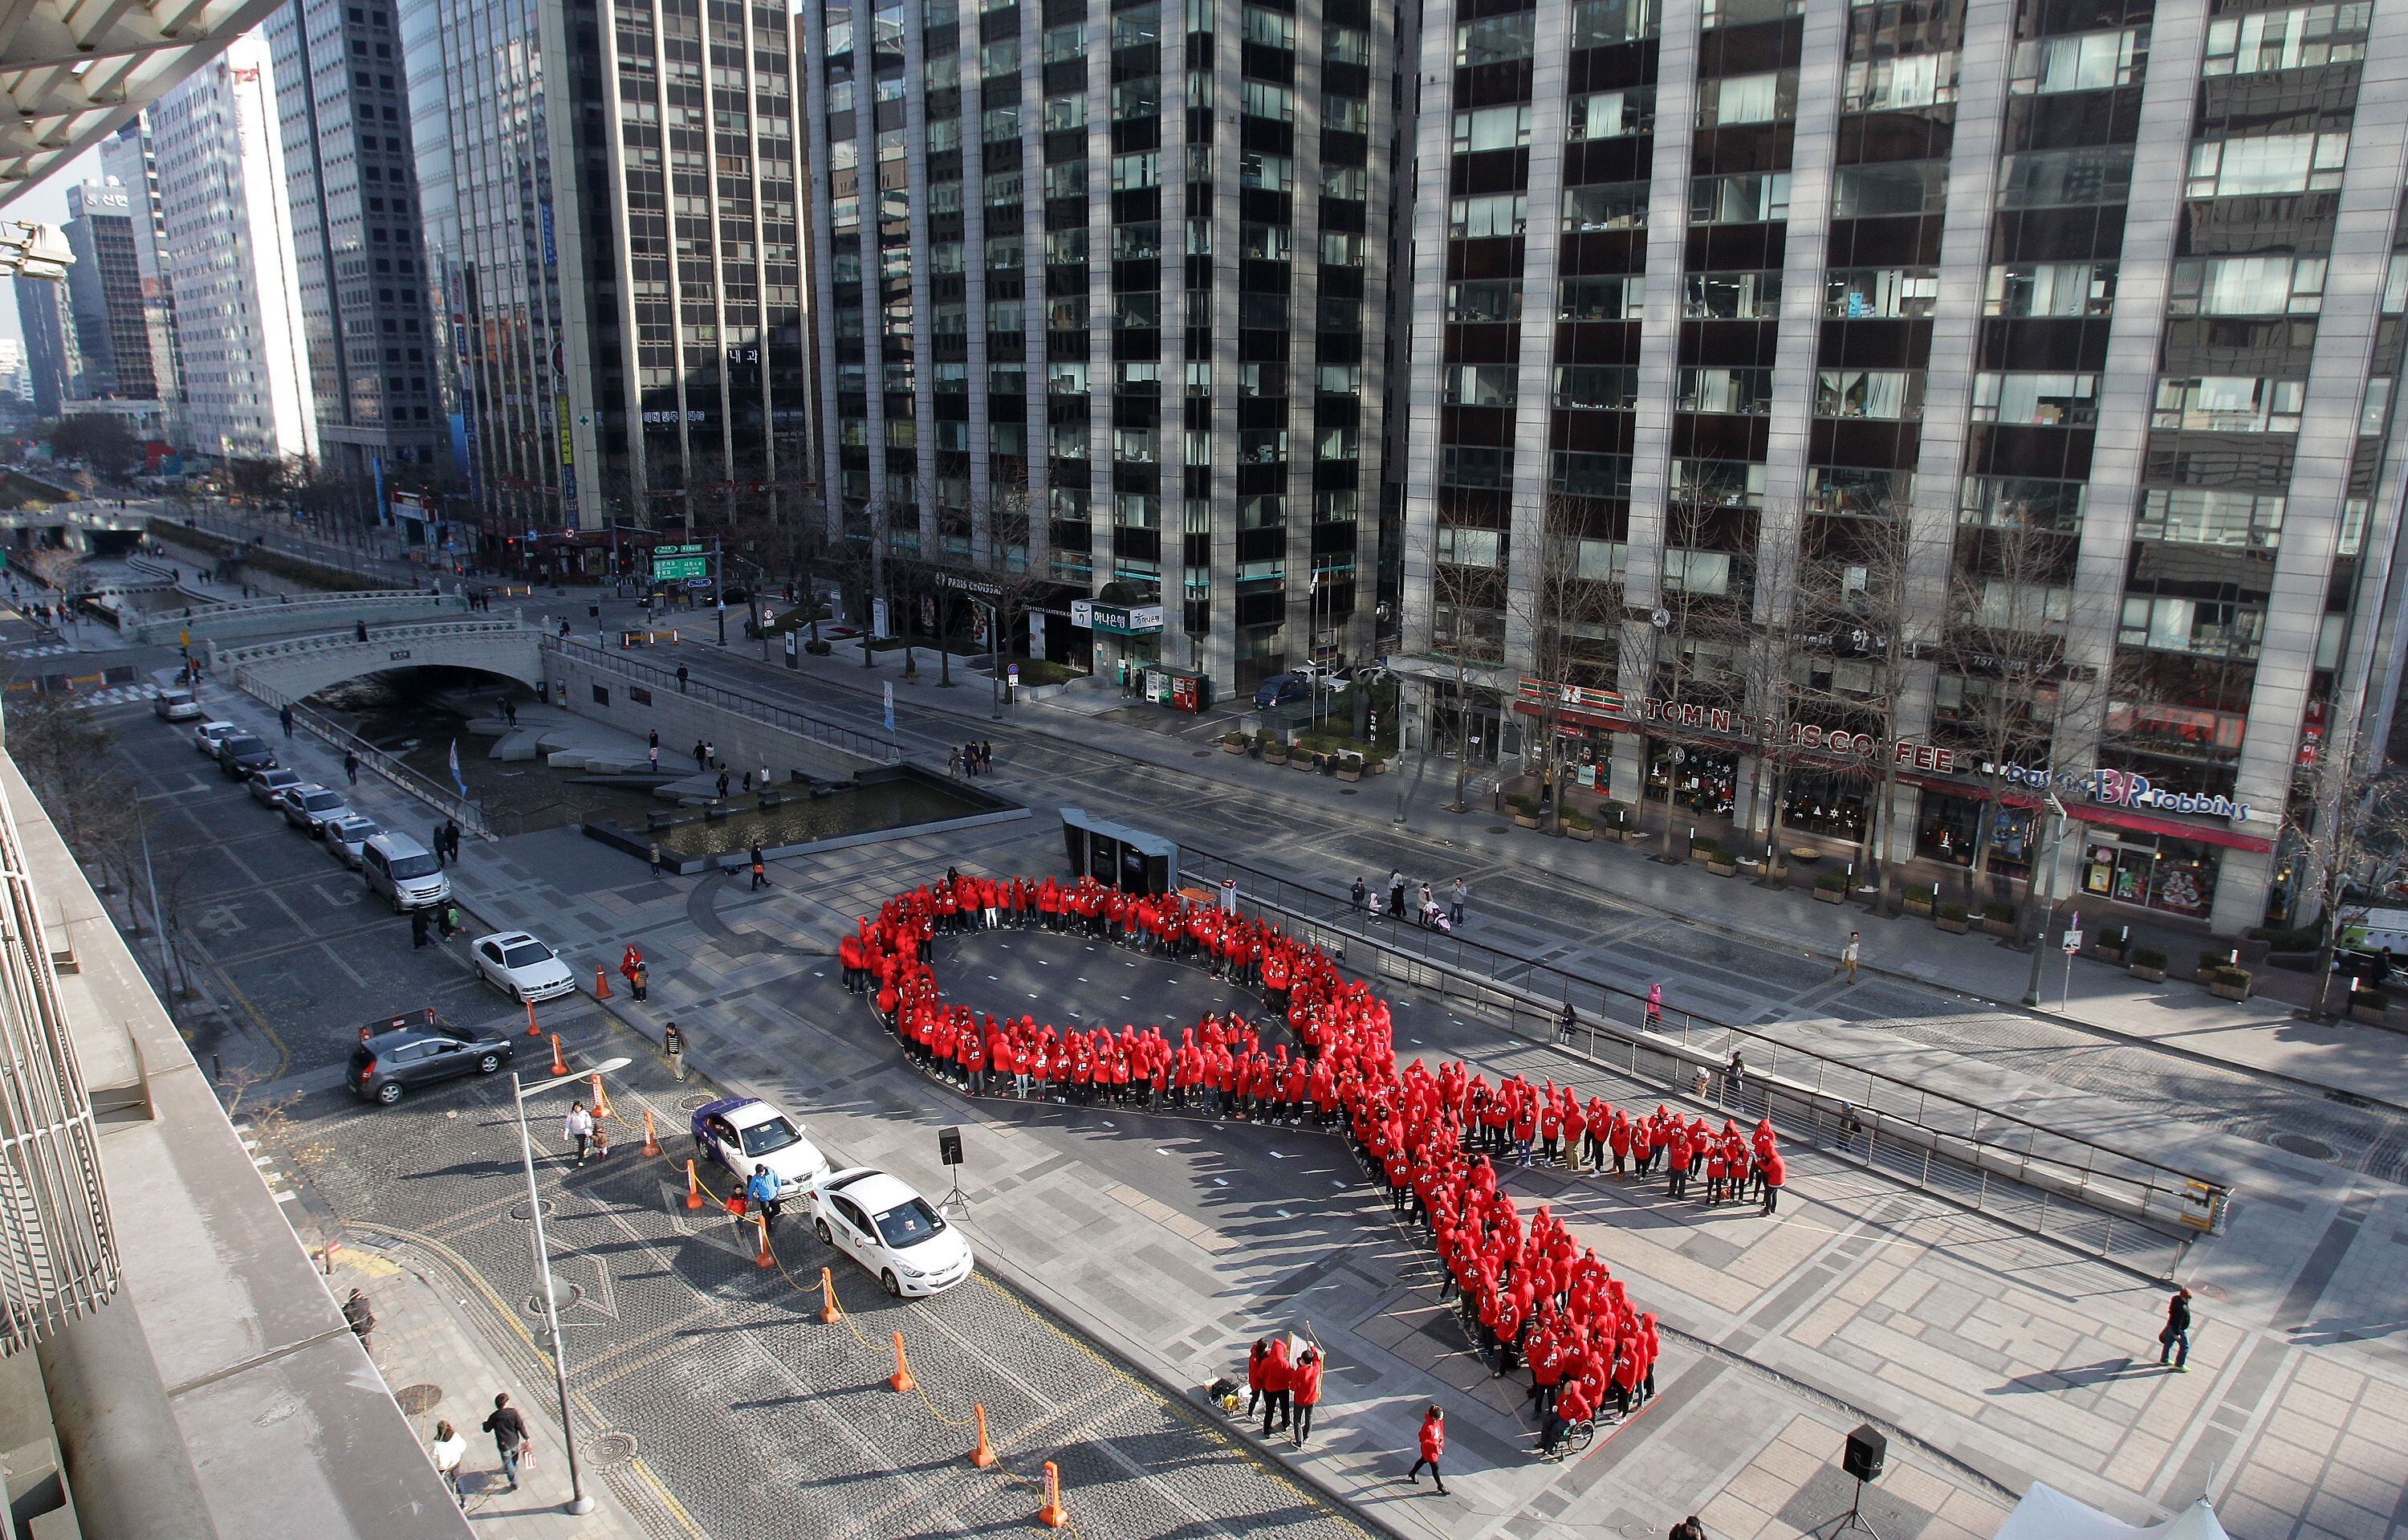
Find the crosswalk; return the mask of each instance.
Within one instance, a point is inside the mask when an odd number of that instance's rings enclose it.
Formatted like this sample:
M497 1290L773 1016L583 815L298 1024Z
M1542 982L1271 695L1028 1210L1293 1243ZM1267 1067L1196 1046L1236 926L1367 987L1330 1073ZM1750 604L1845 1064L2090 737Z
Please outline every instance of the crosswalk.
M78 650L71 644L58 643L38 646L10 649L0 653L0 657L12 659L47 657L71 654Z
M148 701L155 692L154 686L145 684L117 685L89 692L78 691L71 698L71 705L80 710Z

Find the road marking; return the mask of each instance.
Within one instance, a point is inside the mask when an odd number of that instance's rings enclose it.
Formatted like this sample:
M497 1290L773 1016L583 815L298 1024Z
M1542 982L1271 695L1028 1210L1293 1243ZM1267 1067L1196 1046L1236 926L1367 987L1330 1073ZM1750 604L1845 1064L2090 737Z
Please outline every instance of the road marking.
M1228 1182L1225 1179L1216 1176L1212 1179L1215 1186L1225 1187L1229 1186Z
M275 1201L280 1203L297 1201L298 1193L291 1190L279 1191L274 1194Z
M1288 1210L1283 1208L1275 1210L1276 1215L1285 1220L1295 1216Z

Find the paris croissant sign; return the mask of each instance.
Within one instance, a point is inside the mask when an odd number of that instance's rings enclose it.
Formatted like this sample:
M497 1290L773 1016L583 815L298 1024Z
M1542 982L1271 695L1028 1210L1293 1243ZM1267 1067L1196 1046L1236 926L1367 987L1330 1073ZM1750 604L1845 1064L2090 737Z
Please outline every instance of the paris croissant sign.
M1133 635L1160 633L1166 627L1166 609L1160 605L1125 607L1075 598L1071 603L1072 625L1110 634Z

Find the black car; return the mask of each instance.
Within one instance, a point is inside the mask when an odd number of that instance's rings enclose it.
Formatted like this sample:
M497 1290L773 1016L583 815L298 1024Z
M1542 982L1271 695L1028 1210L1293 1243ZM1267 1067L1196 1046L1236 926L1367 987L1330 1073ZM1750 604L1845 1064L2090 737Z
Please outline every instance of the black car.
M510 1064L515 1046L509 1038L466 1039L437 1031L408 1029L380 1033L353 1047L347 1084L354 1096L391 1106L411 1090L461 1075L495 1073Z
M276 756L264 741L251 734L233 734L220 741L216 752L218 763L222 770L229 779L241 780L257 770L276 767Z

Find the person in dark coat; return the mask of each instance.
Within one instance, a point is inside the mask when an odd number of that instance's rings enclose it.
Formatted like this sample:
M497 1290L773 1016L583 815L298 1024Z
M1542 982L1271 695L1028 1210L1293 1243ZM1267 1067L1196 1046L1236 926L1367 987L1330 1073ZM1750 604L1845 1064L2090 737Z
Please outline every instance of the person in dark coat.
M2187 1288L2177 1288L2169 1299L2166 1323L2158 1338L2161 1346L2160 1366L2170 1365L2176 1373L2186 1373L2186 1361L2192 1327L2191 1292Z

